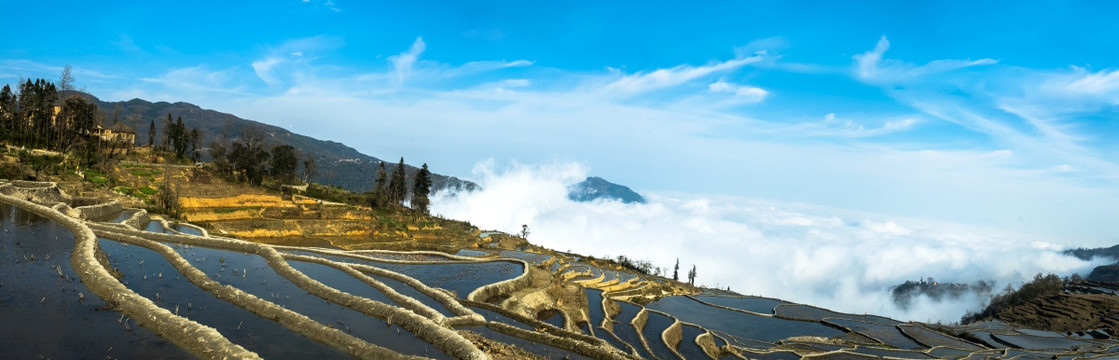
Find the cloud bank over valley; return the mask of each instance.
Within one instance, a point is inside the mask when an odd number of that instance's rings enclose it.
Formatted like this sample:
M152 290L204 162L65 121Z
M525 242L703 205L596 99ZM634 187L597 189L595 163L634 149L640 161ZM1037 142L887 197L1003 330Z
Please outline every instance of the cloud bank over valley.
M599 257L625 255L630 258L647 259L668 272L679 257L682 276L694 264L697 268L697 284L772 297L854 313L874 313L905 320L955 322L968 311L979 311L987 299L973 293L933 300L920 295L903 308L893 302L890 288L906 281L932 277L941 282L995 281L996 291L1008 285L1018 286L1038 273L1085 274L1103 261L1085 261L1059 254L1064 245L1010 231L918 219L902 218L817 206L729 196L676 193L647 193L648 204L624 204L618 201L573 202L567 198L567 187L586 178L588 169L579 163L514 164L500 170L493 160L477 164L473 173L484 190L466 193L442 192L433 197L432 213L468 220L479 227L517 233L523 224L530 225L530 242L551 248Z

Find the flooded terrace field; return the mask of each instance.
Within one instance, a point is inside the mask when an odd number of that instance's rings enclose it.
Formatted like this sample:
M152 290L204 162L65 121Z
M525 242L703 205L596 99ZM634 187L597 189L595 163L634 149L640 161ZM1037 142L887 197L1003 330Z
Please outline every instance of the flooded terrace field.
M193 357L148 329L137 325L112 309L105 301L87 289L71 266L70 259L76 239L70 230L58 223L7 204L0 203L0 305L0 348L5 358L73 358L92 357L188 359Z

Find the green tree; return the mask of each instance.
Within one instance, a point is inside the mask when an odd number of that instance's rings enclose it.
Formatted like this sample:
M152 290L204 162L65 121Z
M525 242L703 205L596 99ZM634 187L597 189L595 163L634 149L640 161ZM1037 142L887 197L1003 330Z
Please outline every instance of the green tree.
M695 285L696 271L696 267L694 264L693 267L687 274L689 282L693 287Z
M63 102L59 113L56 119L56 123L61 124L60 128L65 129L58 137L58 149L64 151L68 151L72 145L88 136L94 128L97 122L97 106L78 95L73 95L66 98Z
M178 116L175 124L171 128L171 149L177 158L183 158L186 153L188 138L187 132L183 123L181 116Z
M171 151L172 141L172 137L174 130L174 121L171 113L168 113L163 130L163 137L160 142L161 146L160 145L161 150L167 151Z
M290 184L294 182L297 166L298 168L298 156L297 151L292 145L281 145L273 147L271 154L271 169L273 176L283 183Z
M0 140L6 140L10 139L14 136L16 121L15 121L18 111L16 95L12 93L10 85L5 84L0 91Z
M680 265L679 264L679 258L677 258L676 261L674 268L673 276L673 280L675 281L679 281L679 279L678 274Z
M264 150L264 137L260 130L254 127L246 129L242 137L233 141L228 156L229 161L233 166L235 171L242 176L251 184L259 186L262 182L263 178L270 155L268 151Z
M402 205L407 195L406 178L405 167L403 157L401 157L400 161L393 170L392 174L389 181L389 196L388 201L393 204Z
M387 204L388 194L388 182L386 169L383 161L380 161L375 180L375 184L371 198L371 207L378 208Z
M202 136L201 132L198 128L194 128L189 132L188 141L187 140L189 151L188 149L188 153L193 161L198 162L200 159L200 153L199 149Z
M416 173L413 184L411 204L414 209L424 214L428 213L428 208L430 204L429 195L432 185L430 176L430 172L426 163L424 163L421 169Z
M20 92L18 100L20 113L17 117L21 143L33 146L49 147L53 142L55 132L51 122L54 118L54 106L58 101L57 89L54 84L39 78L33 82L29 79L20 86Z
M153 118L150 122L150 124L148 134L148 147L151 148L154 146L154 142L156 131L156 126Z
M212 164L217 172L223 176L232 173L233 167L228 156L228 146L224 140L212 140L209 146Z

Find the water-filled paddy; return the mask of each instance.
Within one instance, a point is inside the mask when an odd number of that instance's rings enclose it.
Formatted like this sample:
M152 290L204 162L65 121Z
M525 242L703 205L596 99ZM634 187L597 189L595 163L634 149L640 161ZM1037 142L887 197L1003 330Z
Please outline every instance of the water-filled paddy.
M605 317L604 310L602 306L602 290L587 288L585 292L588 302L588 315L593 326L601 326Z
M547 359L589 359L587 357L562 349L526 340L499 332L482 326L476 326L459 329L475 332L489 339L516 346L528 352L538 355Z
M681 327L682 333L682 339L677 347L677 351L687 359L703 359L708 357L702 349L695 341L697 337L705 333L705 331L695 326L685 324Z
M1010 344L1015 347L1026 349L1067 349L1079 346L1090 346L1097 345L1096 343L1062 337L1048 337L1020 334L1012 334L992 333L991 336L996 340L1005 343Z
M498 253L499 256L504 257L513 258L523 260L527 262L537 264L541 264L546 261L551 259L553 257L550 255L539 254L520 251L510 250L503 250Z
M894 349L877 348L869 347L860 347L851 351L855 353L870 355L878 357L885 357L901 359L931 359L932 357L920 352L912 351L906 351Z
M514 278L524 273L524 266L519 263L500 261L493 262L434 264L402 264L380 263L375 266L404 274L417 279L429 286L442 288L453 291L461 298L465 298L469 293L482 286Z
M70 265L70 257L75 241L74 235L64 226L13 206L0 203L0 347L1 357L19 359L54 358L148 358L189 359L194 357L147 329L133 323L126 329L119 312L109 309L104 301L87 289Z
M540 320L546 323L550 324L559 328L565 328L565 319L561 312L553 309L551 310L546 310L538 314L537 315L537 320Z
M191 246L176 249L191 263L212 278L224 284L230 285L261 298L270 301L304 315L322 324L335 327L363 340L406 354L420 355L446 359L444 354L398 325L394 324L390 325L379 319L360 312L325 300L309 293L275 272L262 257L256 255L202 247ZM313 279L330 276L311 271L305 274Z
M904 334L894 325L885 325L866 323L850 319L828 318L824 322L842 327L862 334L868 336L894 348L903 349L921 349L925 347Z
M514 326L526 330L536 331L533 327L529 325L513 319L501 314L489 310L471 306L468 308L479 314L488 321L498 322Z
M278 323L260 317L231 303L219 299L185 279L167 260L154 251L135 245L128 245L103 239L98 241L108 255L112 266L124 274L122 281L130 289L154 302L158 306L200 323L214 328L231 341L259 354L265 358L301 359L310 357L321 358L349 358L346 354L302 336L289 330Z
M613 325L614 334L620 339L637 350L639 356L649 359L653 358L646 347L642 343L636 330L632 324L615 322Z
M422 303L438 311L446 317L452 317L457 315L447 309L445 305L434 298L406 284L394 279L377 275L365 274L383 283L399 293L417 300Z
M642 333L652 353L662 359L673 359L675 356L664 342L661 335L663 331L675 322L675 321L667 316L655 312L647 311L647 321L642 331Z
M322 283L332 288L354 295L392 305L398 305L384 294L358 279L338 269L322 264L297 261L289 261L290 265L297 270Z
M880 316L870 315L846 314L811 306L799 304L782 304L774 308L774 312L775 316L798 320L809 321L820 321L827 318L840 318L856 320L862 322L876 324L893 326L899 323L898 321Z
M125 209L111 219L106 219L106 221L114 223L120 223L124 221L129 219L139 211L134 209Z
M521 275L525 270L521 263L506 261L420 264L402 264L355 258L347 256L318 254L314 252L293 250L283 250L287 253L314 256L340 262L373 266L407 275L420 281L429 286L442 288L453 291L461 298L465 298L470 292L482 286L514 278Z
M762 297L746 296L724 295L694 295L693 298L708 303L725 307L772 315L776 306L791 303L780 300Z
M981 348L973 344L932 330L919 325L901 324L897 326L902 332L918 341L926 346L933 347L943 346L957 349L972 350L979 350Z
M193 226L182 224L173 224L173 229L181 233L186 234L198 236L202 236L203 234L201 230Z
M651 309L663 311L683 321L700 325L708 329L717 330L740 337L757 340L770 343L793 336L806 336L833 337L843 335L843 331L814 322L789 320L771 317L765 317L708 306L686 297L680 296L672 296L663 298L647 305Z
M461 256L480 257L489 256L490 253L483 251L474 250L468 249L461 249L454 255Z

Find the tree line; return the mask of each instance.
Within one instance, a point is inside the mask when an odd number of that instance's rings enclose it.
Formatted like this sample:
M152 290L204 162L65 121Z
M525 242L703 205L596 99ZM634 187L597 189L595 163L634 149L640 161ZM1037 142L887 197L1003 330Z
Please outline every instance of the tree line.
M210 153L215 171L235 181L243 181L255 186L260 186L266 177L270 177L282 184L295 184L297 180L308 181L318 173L315 159L308 155L302 159L302 177L298 176L301 155L299 150L293 146L284 144L272 145L258 127L248 127L242 131L242 136L231 141L227 141L223 139L215 140L210 143Z
M61 99L62 91L73 89L73 79L68 66L63 71L59 85L43 79L21 81L14 90L9 84L0 89L0 141L21 146L67 152L82 149L90 166L97 160L102 141L93 134L106 116L96 104L77 94ZM301 155L299 149L289 145L270 145L260 128L250 128L242 131L242 136L231 141L216 140L209 143L209 151L216 171L234 180L260 186L267 176L281 183L293 184L298 180L309 182L318 173L314 157ZM389 175L384 162L379 164L374 188L366 194L370 205L375 208L409 205L416 210L427 214L430 203L429 196L432 184L431 174L426 163L417 171L410 185L407 180L403 157ZM155 151L163 151L179 159L201 160L203 149L200 143L204 135L198 128L187 128L181 116L175 117L168 112L161 131L157 133L157 120L150 120L147 136L147 145Z
M374 187L369 196L371 208L385 208L391 206L398 206L403 207L407 200L413 209L426 214L429 210L430 201L429 196L432 184L430 170L425 162L414 177L411 188L407 185L404 160L402 156L393 169L391 176L387 173L384 161L380 163L376 174Z
M16 145L66 152L87 141L89 135L100 122L101 115L97 106L78 95L72 95L60 100L59 88L52 82L43 79L29 80L18 84L15 90L7 83L0 90L0 139Z

